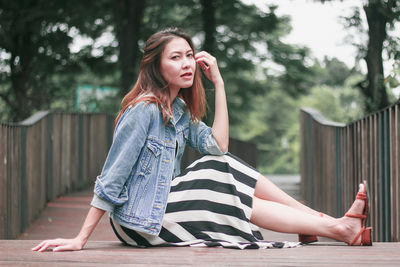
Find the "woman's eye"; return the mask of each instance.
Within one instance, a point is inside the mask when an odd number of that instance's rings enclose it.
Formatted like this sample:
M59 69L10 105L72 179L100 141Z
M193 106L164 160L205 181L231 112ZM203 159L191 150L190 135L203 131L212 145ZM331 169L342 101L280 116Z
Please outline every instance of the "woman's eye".
M191 53L186 55L188 56L186 57L192 58L193 56L193 54Z
M177 55L173 56L172 55L172 59L178 59L180 57Z

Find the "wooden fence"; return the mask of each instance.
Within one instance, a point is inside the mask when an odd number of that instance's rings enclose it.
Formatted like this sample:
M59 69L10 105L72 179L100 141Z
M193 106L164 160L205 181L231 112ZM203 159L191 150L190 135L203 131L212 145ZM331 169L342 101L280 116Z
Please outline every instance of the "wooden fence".
M362 180L367 180L369 185L371 207L369 221L373 228L373 237L375 241L388 242L400 242L400 122L400 105L397 104L347 125L328 121L315 111L304 107L300 114L301 126L301 184L303 195L307 203L316 209L334 216L343 216L354 200L359 184Z
M0 124L0 239L8 239L15 238L27 228L45 206L47 202L62 194L87 186L93 182L101 169L111 140L111 131L113 118L106 114L74 114L39 112L27 120L17 124Z
M62 113L39 112L27 120L16 124L0 123L0 239L12 239L18 237L40 213L48 202L61 195L79 189L91 186L100 172L112 140L113 119L112 115L102 114ZM231 152L247 159L254 166L256 165L257 149L255 145L231 139L229 148ZM186 166L201 155L192 150L185 151L182 165Z

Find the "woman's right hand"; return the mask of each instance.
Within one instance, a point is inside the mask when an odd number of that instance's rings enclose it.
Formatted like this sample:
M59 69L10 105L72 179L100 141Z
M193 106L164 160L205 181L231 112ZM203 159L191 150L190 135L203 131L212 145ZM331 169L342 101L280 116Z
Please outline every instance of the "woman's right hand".
M79 234L75 238L71 239L64 239L60 238L56 239L52 239L43 241L38 245L31 250L35 251L42 252L52 247L54 252L59 251L66 251L81 250L84 246L101 218L105 212L104 210L97 208L92 206L89 211L84 223Z
M42 242L32 249L34 251L42 252L47 250L49 248L53 248L52 250L53 252L68 251L80 250L84 247L85 243L84 241L78 238L70 239L66 239L58 238L56 239L46 240Z

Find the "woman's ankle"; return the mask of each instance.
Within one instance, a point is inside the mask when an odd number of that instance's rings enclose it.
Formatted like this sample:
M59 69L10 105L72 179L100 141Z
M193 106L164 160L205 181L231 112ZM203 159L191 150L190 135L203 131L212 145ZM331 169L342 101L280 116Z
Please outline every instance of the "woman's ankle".
M332 238L338 241L347 242L345 243L349 242L351 233L352 233L352 226L345 222L347 221L344 217L336 220L338 221L333 227L333 231L332 229L333 236Z

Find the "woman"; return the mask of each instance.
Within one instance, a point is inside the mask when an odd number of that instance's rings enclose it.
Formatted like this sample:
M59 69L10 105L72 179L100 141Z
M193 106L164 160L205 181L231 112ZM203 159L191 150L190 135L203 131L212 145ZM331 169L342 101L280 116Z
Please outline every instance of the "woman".
M276 242L265 242L256 226L286 233L301 233L300 240L306 242L316 241L316 235L329 237L353 245L371 245L370 228L364 228L368 209L365 184L361 184L356 200L346 215L339 219L323 216L293 199L248 165L227 152L229 136L228 114L223 81L215 58L204 51L195 54L191 38L179 29L167 29L152 35L146 43L137 83L122 101L122 109L117 117L113 141L101 174L97 178L90 210L79 234L73 239L57 239L44 241L32 250L44 251L48 248L58 251L82 249L100 219L106 211L110 214L111 225L119 239L126 244L137 246L169 245L174 246L191 245L221 246L238 248L280 246ZM200 121L205 111L205 99L198 65L215 87L215 114L212 128ZM206 156L195 162L180 174L180 161L186 142Z

